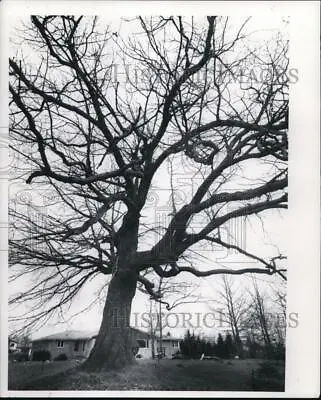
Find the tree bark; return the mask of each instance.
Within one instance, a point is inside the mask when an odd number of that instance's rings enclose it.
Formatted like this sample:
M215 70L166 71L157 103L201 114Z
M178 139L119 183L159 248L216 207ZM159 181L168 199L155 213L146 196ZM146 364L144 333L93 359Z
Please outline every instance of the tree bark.
M102 319L101 327L94 346L89 357L83 365L83 368L87 370L103 370L118 369L134 362L135 361L133 348L137 346L133 333L130 327L130 317L132 301L136 291L137 277L134 273L124 270L115 273L110 282Z
M101 326L94 346L87 360L82 367L87 370L108 370L121 368L134 362L134 348L137 348L137 342L133 331L130 326L130 318L132 301L135 295L138 276L138 271L129 268L130 262L133 255L137 250L137 244L138 222L139 218L138 214L127 214L119 231L117 251L118 257L108 289Z

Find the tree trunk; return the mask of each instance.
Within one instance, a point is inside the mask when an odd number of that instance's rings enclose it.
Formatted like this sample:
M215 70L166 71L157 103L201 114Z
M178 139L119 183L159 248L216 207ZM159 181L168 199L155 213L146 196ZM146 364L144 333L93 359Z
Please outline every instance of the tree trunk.
M119 269L113 276L110 282L102 319L101 327L94 346L89 357L83 365L83 368L87 370L107 370L121 368L135 361L133 348L137 346L130 325L131 304L136 291L137 277L135 272Z
M118 238L117 253L118 257L108 289L101 326L94 346L86 362L82 365L85 370L111 370L121 368L135 361L134 350L137 346L137 342L133 331L130 326L130 318L132 301L136 291L138 272L129 268L130 262L133 255L137 251L139 213L128 213L124 218L122 226L118 232Z
M150 327L151 343L151 347L152 359L156 358L155 357L155 330L153 324L153 300L150 300L150 312L149 310L150 316L149 314L150 320Z

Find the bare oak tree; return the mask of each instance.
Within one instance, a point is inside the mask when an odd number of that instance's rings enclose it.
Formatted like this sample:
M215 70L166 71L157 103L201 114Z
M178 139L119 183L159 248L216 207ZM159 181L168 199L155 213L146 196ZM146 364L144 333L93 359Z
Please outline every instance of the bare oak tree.
M225 322L227 322L232 334L233 341L237 348L238 355L242 355L242 345L240 337L243 332L247 330L247 326L244 323L245 320L250 307L247 294L243 287L236 287L232 284L235 283L225 275L223 275L221 288L218 292L219 296L222 300L221 304L224 306L224 316L220 316L220 319Z
M248 324L252 332L252 336L259 335L259 341L264 344L265 352L267 357L270 358L273 356L273 335L274 331L273 326L274 325L273 316L269 310L267 304L267 297L266 293L262 293L255 278L253 278L253 289L250 293L252 300L252 304L248 314Z
M277 267L276 258L269 260L222 239L220 231L230 220L287 207L287 138L288 120L287 43L282 37L253 49L246 33L246 20L236 31L227 18L212 16L200 20L182 17L139 18L127 22L135 34L128 35L115 31L99 18L64 16L32 16L29 24L22 33L23 39L16 55L10 58L10 130L11 146L16 156L22 159L16 174L37 192L50 190L55 196L37 215L44 214L44 219L32 218L33 203L26 207L13 200L11 205L10 222L14 233L10 240L10 263L14 279L31 277L31 286L12 298L11 303L32 301L34 305L30 321L50 317L80 293L86 293L86 283L96 276L109 277L108 291L100 329L94 348L84 366L89 369L107 369L125 365L133 360L131 331L128 323L133 299L139 281L151 296L158 296L145 271L150 271L165 279L184 273L202 277L218 274L285 274ZM184 203L170 212L164 227L144 223L146 204L169 160L176 167L185 160L202 180ZM254 268L200 268L186 263L188 252L205 243L237 251L257 262ZM115 66L122 67L127 74L125 82L115 79ZM150 231L156 231L159 236L154 244L147 246ZM252 66L261 72L259 80L252 76ZM242 82L237 81L242 70Z

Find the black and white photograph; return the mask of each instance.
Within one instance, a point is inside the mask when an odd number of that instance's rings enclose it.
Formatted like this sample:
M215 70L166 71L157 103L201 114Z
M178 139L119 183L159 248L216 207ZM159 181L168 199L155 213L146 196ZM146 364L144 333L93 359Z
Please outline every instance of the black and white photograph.
M307 74L301 66L319 60L320 37L317 2L288 2L308 12L301 31L308 41L297 46L299 11L291 15L291 7L269 8L268 2L243 2L243 12L235 13L233 1L222 9L213 2L161 2L160 8L147 7L155 2L93 2L84 9L82 2L56 7L54 2L24 2L14 1L5 11L7 61L3 58L1 68L5 80L4 110L9 118L1 120L1 154L7 154L0 165L1 181L7 185L7 215L0 228L6 229L8 241L0 250L5 259L1 289L6 303L3 313L1 365L5 365L6 396L89 396L94 392L103 397L182 394L198 397L228 393L242 397L274 396L285 397L290 390L290 373L304 393L319 396L318 359L320 352L318 341L319 257L319 203L317 190L319 137L317 114L320 72L316 66ZM301 359L311 383L295 370ZM298 94L303 85L309 94L303 98ZM297 47L307 51L296 56Z

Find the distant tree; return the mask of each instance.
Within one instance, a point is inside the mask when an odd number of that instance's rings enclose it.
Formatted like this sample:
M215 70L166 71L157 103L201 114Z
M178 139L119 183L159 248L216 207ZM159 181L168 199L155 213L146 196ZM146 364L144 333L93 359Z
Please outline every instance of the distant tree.
M247 354L249 358L255 358L260 357L262 348L254 339L249 336L247 338L246 344L248 349L248 353Z
M286 351L286 349L284 343L280 342L279 342L275 344L274 351L274 358L278 360L282 360L285 361Z
M286 324L287 320L286 305L286 281L281 280L278 286L276 285L272 288L273 290L272 300L276 308L276 320L274 326L276 335L278 339L279 347L284 348L286 336Z
M192 346L191 344L192 340L192 336L189 330L188 329L184 337L184 339L180 342L180 346L182 354L187 357L191 357L192 351Z
M189 358L201 358L202 354L210 356L214 354L215 346L211 342L206 339L192 333L192 335L188 329L183 339L180 344L181 353L185 356Z
M244 350L242 341L239 335L238 333L233 341L234 342L236 355L243 358L244 356Z
M219 333L215 346L215 352L216 356L221 357L219 358L224 358L225 356L225 347L223 338L221 334Z
M197 337L194 332L193 332L190 338L190 355L192 358L196 358L197 352Z
M229 358L230 357L234 356L236 353L236 349L235 344L233 340L232 336L229 332L225 337L224 342L225 353L225 357Z
M218 295L221 303L224 307L224 311L220 313L220 322L227 323L231 332L233 342L236 348L236 352L239 356L243 356L243 347L240 338L240 334L247 329L245 322L247 318L247 314L249 310L249 297L243 287L235 285L236 281L231 278L223 274L221 282L218 286Z
M201 355L205 353L205 345L206 343L204 339L201 339L198 335L196 339L195 353L195 357L197 358L201 357Z
M253 278L253 291L251 292L252 300L252 309L251 314L252 325L259 333L260 338L262 338L264 344L265 354L266 358L273 358L273 352L274 354L272 335L273 319L271 315L269 315L266 304L267 304L267 299L260 291L259 287L255 278Z
M214 354L214 343L213 345L210 341L206 341L205 345L204 354L208 356L213 356Z

